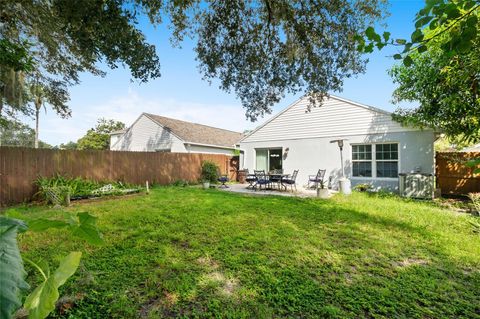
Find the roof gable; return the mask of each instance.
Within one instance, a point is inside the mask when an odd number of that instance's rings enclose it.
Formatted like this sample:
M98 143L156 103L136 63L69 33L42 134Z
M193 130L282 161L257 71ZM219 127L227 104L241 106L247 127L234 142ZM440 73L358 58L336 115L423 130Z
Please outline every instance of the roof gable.
M240 142L267 141L293 139L325 137L338 137L351 135L374 134L413 131L418 130L413 128L405 127L392 119L391 113L383 110L330 95L323 103L321 107L312 107L311 111L307 111L309 100L307 96L301 98L243 138Z
M238 143L243 136L242 133L232 131L195 123L189 122L156 115L147 113L143 114L160 125L182 140L186 143L220 146L231 147Z

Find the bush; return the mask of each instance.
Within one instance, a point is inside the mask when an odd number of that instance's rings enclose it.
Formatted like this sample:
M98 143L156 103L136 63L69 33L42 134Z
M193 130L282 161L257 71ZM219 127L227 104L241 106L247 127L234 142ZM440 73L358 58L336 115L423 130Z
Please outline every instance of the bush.
M361 192L365 192L371 190L373 188L371 184L365 183L362 183L355 185L353 189L356 191Z
M210 161L203 161L202 165L201 176L202 181L207 181L211 183L216 183L218 179L218 172L219 168L214 162Z
M39 191L36 195L40 197L43 200L50 201L48 193L53 189L69 189L70 199L79 199L107 195L118 195L126 193L126 190L140 189L139 188L131 185L120 182L103 181L101 182L85 179L78 177L73 178L64 176L58 174L51 178L41 177L38 178L35 183L39 187Z

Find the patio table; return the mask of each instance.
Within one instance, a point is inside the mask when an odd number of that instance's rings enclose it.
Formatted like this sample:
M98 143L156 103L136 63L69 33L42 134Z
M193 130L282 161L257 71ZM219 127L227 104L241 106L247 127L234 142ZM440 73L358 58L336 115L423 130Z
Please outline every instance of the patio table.
M291 176L289 175L291 174L277 173L268 173L270 174L266 174L271 181L273 176L273 180L277 180L279 181L275 183L277 183L286 190L287 188L284 184L283 186L282 180L283 178Z

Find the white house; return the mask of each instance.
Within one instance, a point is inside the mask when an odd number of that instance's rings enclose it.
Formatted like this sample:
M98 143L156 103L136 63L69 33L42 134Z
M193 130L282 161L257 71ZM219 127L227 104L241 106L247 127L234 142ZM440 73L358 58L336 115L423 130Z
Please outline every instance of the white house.
M171 152L194 153L205 153L233 155L239 140L243 137L242 133L227 130L199 124L146 113L142 113L139 117L127 130L114 132L111 134L110 145L110 150L127 151L154 151Z
M325 181L330 183L330 187L338 188L338 180L341 176L341 168L340 151L337 143L331 143L332 140L344 139L343 158L345 175L351 179L353 185L360 183L369 183L377 188L398 189L398 174L411 172L434 173L434 144L437 134L431 129L422 130L414 128L404 127L392 119L391 114L380 109L364 105L331 95L321 106L313 107L308 111L309 98L303 97L240 140L240 148L244 153L243 166L251 171L256 169L264 170L283 169L284 173L291 173L298 168L297 185L307 185L308 175L314 175L320 169L326 169Z

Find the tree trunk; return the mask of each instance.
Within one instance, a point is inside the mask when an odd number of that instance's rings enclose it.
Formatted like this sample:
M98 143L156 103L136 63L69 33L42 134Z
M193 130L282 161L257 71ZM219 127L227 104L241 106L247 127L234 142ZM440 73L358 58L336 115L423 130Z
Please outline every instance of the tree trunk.
M36 106L36 113L35 118L36 120L35 135L34 147L37 149L39 148L39 114L41 106L41 104L40 103L36 103L35 108Z

